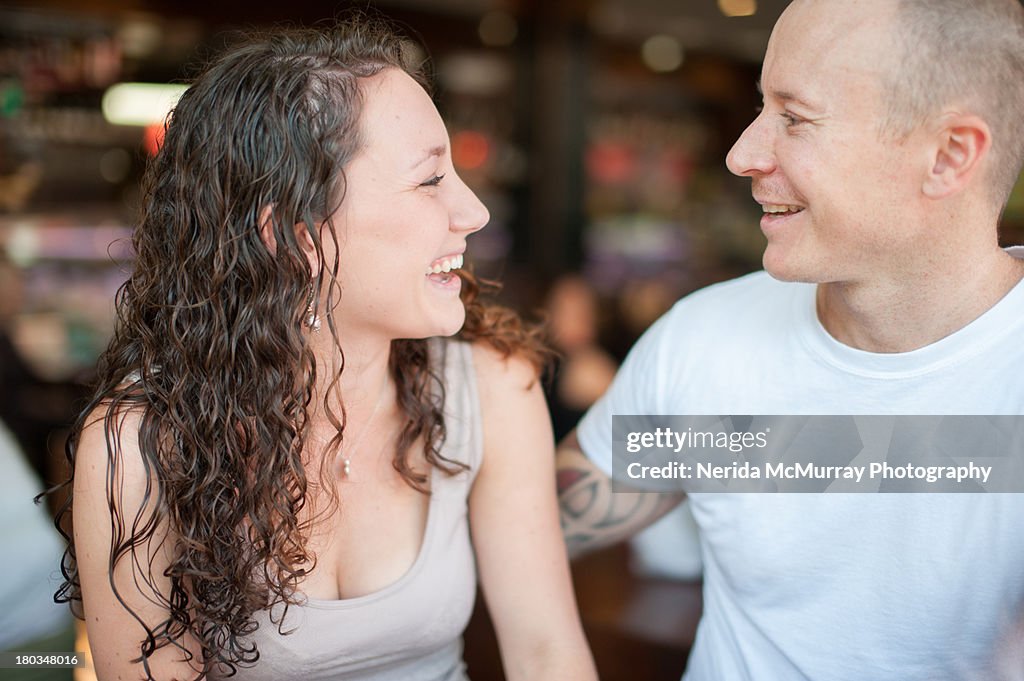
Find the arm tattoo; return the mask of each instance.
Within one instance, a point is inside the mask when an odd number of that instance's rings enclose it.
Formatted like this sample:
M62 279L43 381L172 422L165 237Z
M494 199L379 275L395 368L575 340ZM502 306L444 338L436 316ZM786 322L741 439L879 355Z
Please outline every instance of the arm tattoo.
M684 495L649 492L613 492L611 479L590 462L578 451L560 451L557 480L561 513L561 523L570 555L575 556L585 552L621 541L658 519L681 501Z

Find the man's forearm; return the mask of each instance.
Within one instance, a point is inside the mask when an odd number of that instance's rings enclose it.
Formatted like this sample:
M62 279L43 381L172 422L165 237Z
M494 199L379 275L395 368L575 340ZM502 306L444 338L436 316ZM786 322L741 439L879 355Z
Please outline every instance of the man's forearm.
M562 527L570 555L574 556L621 541L654 522L679 503L685 495L648 492L613 492L611 478L593 464L581 451L573 433L559 446L557 458L557 479Z

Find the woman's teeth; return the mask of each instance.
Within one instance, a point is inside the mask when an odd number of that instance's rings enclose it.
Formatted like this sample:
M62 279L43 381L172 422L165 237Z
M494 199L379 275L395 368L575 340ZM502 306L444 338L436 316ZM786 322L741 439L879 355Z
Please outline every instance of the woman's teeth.
M428 276L434 274L447 273L457 269L461 268L464 262L464 256L461 254L454 256L437 260L432 265L428 267L425 274Z

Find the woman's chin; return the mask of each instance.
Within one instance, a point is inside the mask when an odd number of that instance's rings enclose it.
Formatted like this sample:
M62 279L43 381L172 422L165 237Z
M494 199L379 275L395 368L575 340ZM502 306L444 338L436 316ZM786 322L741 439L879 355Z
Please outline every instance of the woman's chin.
M464 307L459 300L456 310L454 305L449 309L434 314L429 322L423 326L419 332L411 334L405 337L412 338L451 337L458 333L464 326L466 315Z
M458 314L452 314L450 319L446 320L441 326L441 330L433 335L447 337L456 335L464 326L466 316L464 307L460 304Z

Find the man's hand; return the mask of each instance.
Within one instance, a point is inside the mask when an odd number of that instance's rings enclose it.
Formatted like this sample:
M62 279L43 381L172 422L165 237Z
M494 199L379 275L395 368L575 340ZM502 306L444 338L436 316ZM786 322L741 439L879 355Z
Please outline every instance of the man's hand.
M573 430L557 448L557 480L562 528L571 557L621 541L651 524L681 502L685 495L681 493L631 492L612 492L612 480L584 455Z

